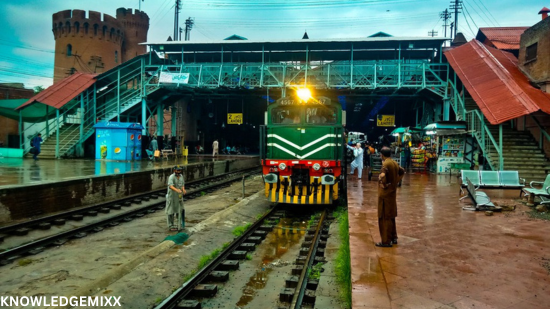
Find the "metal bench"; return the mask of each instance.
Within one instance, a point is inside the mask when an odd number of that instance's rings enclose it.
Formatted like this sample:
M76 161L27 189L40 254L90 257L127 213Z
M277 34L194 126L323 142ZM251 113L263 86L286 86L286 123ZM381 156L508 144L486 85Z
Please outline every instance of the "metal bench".
M550 203L550 173L546 178L544 182L539 182L533 181L529 183L530 188L523 188L523 191L527 194L525 195L529 195L529 199L530 201L534 201L534 197L539 197L541 200L541 204L546 204ZM538 184L543 186L539 189L534 187L533 184Z
M497 189L519 189L521 194L522 190L525 186L525 179L519 177L518 171L482 171L462 170L461 173L462 182L461 185L461 193L463 193L462 188L467 187L466 178L470 179L473 185L477 186L476 190L480 188Z
M467 177L466 179L467 186L466 187L467 195L473 203L473 207L463 207L463 210L471 210L475 211L486 210L499 210L499 208L494 205L491 201L487 194L481 191L477 191L473 183Z
M164 149L162 150L161 151L162 155L167 161L169 156L174 156L176 155L173 151L172 149Z

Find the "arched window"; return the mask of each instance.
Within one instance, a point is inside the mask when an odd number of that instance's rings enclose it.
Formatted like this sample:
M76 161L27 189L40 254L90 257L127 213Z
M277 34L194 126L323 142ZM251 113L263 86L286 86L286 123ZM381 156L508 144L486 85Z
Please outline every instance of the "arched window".
M106 37L107 31L107 26L103 26L103 37Z
M93 29L94 27L94 35L97 36L98 34L99 25L98 24L94 24Z
M80 26L79 22L75 22L74 27L76 35L77 34L79 33L80 27Z
M72 56L72 46L73 45L69 44L67 46L66 56Z
M64 33L63 24L60 22L58 25L58 29L59 29L61 33L60 34Z
M110 39L112 40L115 35L115 29L113 28L111 28L110 33Z
M115 51L115 63L118 63L118 51Z
M88 23L84 23L84 30L85 34L88 34L89 30L89 25Z
M71 33L71 26L70 22L66 22L66 25L67 33Z

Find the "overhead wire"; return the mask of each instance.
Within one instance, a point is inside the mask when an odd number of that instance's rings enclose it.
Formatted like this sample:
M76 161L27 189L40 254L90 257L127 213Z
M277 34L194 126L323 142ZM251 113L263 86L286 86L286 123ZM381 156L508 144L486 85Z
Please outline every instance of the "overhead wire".
M474 5L476 5L478 9L476 10L475 11L475 12L482 20L485 24L489 26L491 22L492 26L495 26L494 22L492 22L487 15L477 3L478 2L473 1ZM482 16L481 13L485 14L485 17ZM466 1L467 0L463 1L466 2ZM484 18L487 17L487 19Z
M500 27L500 25L497 19L495 19L491 12L485 5L483 2L484 1L478 0L474 0L475 2L479 2L484 8L487 13L491 16L493 20L496 24L496 25Z

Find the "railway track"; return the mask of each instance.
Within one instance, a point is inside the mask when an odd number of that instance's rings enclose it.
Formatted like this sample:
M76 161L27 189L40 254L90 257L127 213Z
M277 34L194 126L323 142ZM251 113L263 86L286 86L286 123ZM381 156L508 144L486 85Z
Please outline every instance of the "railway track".
M242 286L247 285L232 275L230 279L229 273L238 269L241 263L247 263L248 257L257 246L261 246L262 241L277 229L285 229L276 222L285 216L285 211L279 209L279 205L277 205L255 223L243 234L226 247L220 254L159 304L154 309L218 307L231 308L240 308L242 298L236 303L222 303L226 301L230 302L235 300L222 300L221 303L205 305L201 303L210 301L217 294L219 289L228 290L230 284L237 290ZM291 272L285 276L284 286L277 285L261 287L265 290L279 291L278 298L272 300L278 303L278 308L302 308L302 306L315 306L315 291L320 281L310 278L315 264L326 262L324 256L324 250L328 236L328 227L332 218L329 218L328 210L324 210L319 216L317 220L311 222L311 227L305 231L305 235ZM266 298L266 307L272 308L274 303Z
M101 214L107 214L114 210L128 209L114 216L110 215L100 220L58 233L30 241L13 247L0 252L0 266L10 264L15 260L24 256L37 254L52 246L59 246L71 239L86 237L89 233L99 232L106 228L116 226L124 222L128 222L159 210L164 209L166 188L145 193L117 200L85 207L79 209L6 226L0 228L0 241L7 237L14 237L27 235L33 229L45 230L50 229L52 225L64 225L67 220L81 221L86 217L95 217ZM227 186L233 182L242 180L246 176L258 173L258 168L254 168L206 178L186 183L187 191L186 199L192 199L212 192L218 188Z

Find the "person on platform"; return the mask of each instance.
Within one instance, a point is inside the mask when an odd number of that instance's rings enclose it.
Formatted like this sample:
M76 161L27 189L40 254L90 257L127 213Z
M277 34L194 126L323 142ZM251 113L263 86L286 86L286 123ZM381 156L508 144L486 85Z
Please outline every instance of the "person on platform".
M397 236L395 220L397 213L396 192L398 183L402 180L405 170L390 158L391 154L391 150L387 147L383 147L380 152L383 163L379 177L378 194L378 213L379 229L381 237L381 242L374 244L379 247L392 247L392 244L397 244Z
M150 160L154 161L155 159L155 155L154 157L155 151L159 150L158 149L158 143L156 139L156 136L153 136L150 142L149 147L146 152L147 152L148 155Z
M406 169L409 169L411 161L411 150L409 146L407 145L404 150L404 159L405 163L404 165Z
M34 147L33 156L34 161L38 160L37 156L41 153L41 144L43 141L41 137L41 133L38 133L31 141L31 146Z
M354 160L352 161L351 166L351 170L350 175L354 174L355 169L358 169L358 179L361 179L362 175L363 163L363 150L360 143L358 143L353 147L348 145L347 147L353 151Z
M219 144L217 139L215 140L214 141L212 145L213 151L213 156L219 155Z
M184 179L182 175L182 167L177 164L174 168L174 173L169 177L168 182L168 188L166 198L166 205L165 212L167 216L167 220L168 228L172 231L177 231L183 229L185 226L185 213L183 201L183 197L186 193Z

